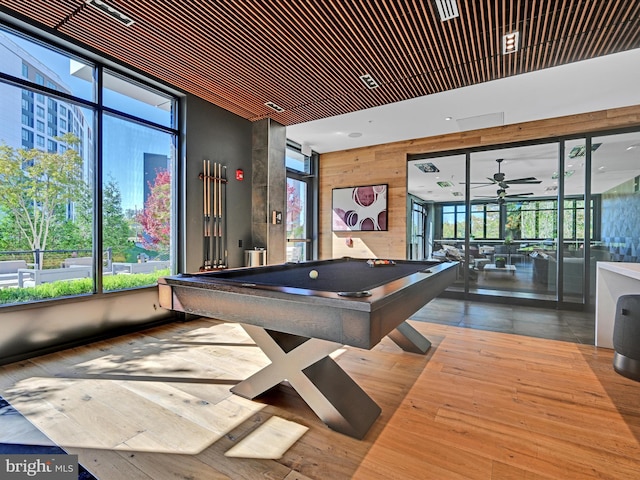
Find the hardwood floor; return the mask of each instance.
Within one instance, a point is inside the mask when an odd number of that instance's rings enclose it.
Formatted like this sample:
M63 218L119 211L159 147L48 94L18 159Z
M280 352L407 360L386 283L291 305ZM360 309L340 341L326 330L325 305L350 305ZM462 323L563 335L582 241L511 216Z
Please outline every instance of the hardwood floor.
M562 312L528 309L437 299L416 315L411 324L434 343L426 356L404 353L387 338L371 351L348 348L336 352L336 360L382 408L382 414L362 442L329 430L289 387L283 385L254 402L229 394L229 387L265 364L266 360L238 325L203 319L161 327L134 334L0 367L0 393L47 436L71 453L77 453L81 463L101 480L144 479L363 479L631 479L640 478L640 384L616 374L611 366L613 351L584 344L518 335L511 331L539 321L547 331ZM503 326L509 333L486 330L491 323Z

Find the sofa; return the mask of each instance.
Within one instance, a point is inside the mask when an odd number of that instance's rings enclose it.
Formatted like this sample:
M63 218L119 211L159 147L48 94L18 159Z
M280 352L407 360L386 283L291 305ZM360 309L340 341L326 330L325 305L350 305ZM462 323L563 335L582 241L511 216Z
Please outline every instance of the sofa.
M575 294L581 294L583 291L584 277L584 258L580 256L573 256L574 252L566 251L563 256L563 289L564 293ZM545 285L549 291L556 291L557 259L551 255L536 252L530 255L533 263L533 281L540 285ZM592 250L589 265L589 273L591 281L595 281L596 269L596 265L598 261L610 261L609 253L603 250Z

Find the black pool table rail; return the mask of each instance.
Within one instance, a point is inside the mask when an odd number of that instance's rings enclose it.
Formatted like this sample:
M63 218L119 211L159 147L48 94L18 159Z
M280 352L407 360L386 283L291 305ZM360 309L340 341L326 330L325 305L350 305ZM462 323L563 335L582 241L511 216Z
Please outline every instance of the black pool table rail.
M176 283L182 278L184 286L196 281L204 289L210 282L215 289L223 285L278 291L289 294L311 295L322 296L328 293L355 298L361 298L371 296L374 290L414 274L429 274L441 264L440 262L394 260L394 264L371 267L365 259L356 259L349 257L320 261L299 262L271 265L267 270L263 267L252 267L211 272L182 274L172 278ZM310 271L318 272L317 278L310 278Z

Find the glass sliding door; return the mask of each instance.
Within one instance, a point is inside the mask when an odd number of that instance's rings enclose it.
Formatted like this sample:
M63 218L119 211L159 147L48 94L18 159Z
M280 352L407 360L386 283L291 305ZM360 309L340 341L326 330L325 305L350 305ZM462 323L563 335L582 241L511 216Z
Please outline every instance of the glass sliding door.
M470 284L469 292L485 295L519 297L536 299L555 300L556 291L558 207L557 198L558 191L553 175L557 168L559 147L557 143L545 144L472 152L470 156L470 172L469 185L471 212L470 252L477 275L477 280Z

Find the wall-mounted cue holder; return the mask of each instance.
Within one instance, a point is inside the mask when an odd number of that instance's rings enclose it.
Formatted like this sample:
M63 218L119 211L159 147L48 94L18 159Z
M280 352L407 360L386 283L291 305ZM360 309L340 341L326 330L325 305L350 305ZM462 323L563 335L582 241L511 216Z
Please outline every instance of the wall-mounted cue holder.
M198 175L203 182L203 264L200 268L201 271L226 268L228 259L228 253L226 239L226 232L227 228L226 219L226 186L228 182L227 177L227 167L215 162L213 164L208 160L203 160L203 172Z

